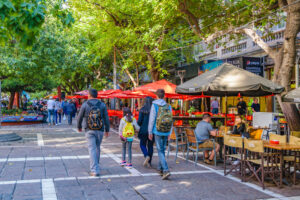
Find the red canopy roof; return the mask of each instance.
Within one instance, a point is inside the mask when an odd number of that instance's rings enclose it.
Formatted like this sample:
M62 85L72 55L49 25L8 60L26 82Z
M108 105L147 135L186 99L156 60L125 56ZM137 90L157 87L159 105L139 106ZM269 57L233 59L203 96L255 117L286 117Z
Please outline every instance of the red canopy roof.
M121 93L122 91L118 89L117 90L111 89L110 90L102 91L98 91L98 98L116 98L114 97L110 97L110 95L117 93Z
M88 90L82 90L84 91L80 91L73 94L80 95L87 96L89 92Z
M166 94L175 94L176 85L164 79L162 80L151 83L135 88L135 90L144 91L155 92L159 89L164 89Z

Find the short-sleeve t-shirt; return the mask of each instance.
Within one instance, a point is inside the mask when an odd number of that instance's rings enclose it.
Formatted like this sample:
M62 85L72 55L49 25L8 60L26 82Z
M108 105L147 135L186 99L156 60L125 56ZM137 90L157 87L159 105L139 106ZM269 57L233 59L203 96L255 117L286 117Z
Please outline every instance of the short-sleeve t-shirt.
M198 140L205 140L209 139L210 134L210 131L214 130L213 129L213 128L211 124L207 122L202 120L202 121L199 122L196 127L195 132L196 136Z
M256 103L258 104L253 103L251 107L252 108L253 108L255 112L260 112L260 104Z

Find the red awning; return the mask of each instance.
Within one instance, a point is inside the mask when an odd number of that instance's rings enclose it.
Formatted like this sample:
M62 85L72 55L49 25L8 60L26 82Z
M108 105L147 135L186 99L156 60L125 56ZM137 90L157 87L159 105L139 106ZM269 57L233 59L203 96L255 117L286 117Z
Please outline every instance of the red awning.
M89 92L88 90L82 90L84 91L80 91L73 94L78 95L87 96Z
M117 93L121 93L122 91L118 89L117 90L111 89L110 90L100 91L98 91L98 98L113 98L115 97L110 97L110 95Z
M177 94L175 93L176 87L176 85L168 81L163 79L163 80L158 81L151 83L135 88L135 90L142 91L156 92L159 89L164 89L166 94Z

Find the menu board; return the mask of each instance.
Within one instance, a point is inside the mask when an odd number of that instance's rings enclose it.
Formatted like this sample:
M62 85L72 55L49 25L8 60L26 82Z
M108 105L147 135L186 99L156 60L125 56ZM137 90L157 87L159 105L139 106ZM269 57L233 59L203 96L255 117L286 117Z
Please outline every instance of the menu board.
M243 57L243 69L247 70L247 71L251 72L260 76L263 76L263 66L261 64L261 60L260 58L252 57Z
M263 67L261 63L261 58L253 57L237 57L233 58L229 58L224 60L223 61L231 64L237 67L241 68L258 75L261 76L263 76Z

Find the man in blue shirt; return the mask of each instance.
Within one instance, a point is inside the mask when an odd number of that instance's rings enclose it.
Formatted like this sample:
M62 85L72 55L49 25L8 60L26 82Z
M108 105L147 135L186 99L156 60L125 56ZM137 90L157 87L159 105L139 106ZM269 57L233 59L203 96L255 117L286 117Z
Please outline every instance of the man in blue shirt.
M201 143L201 147L206 148L213 148L213 143L210 139L209 141L210 134L212 136L216 136L217 132L217 130L214 130L210 123L209 123L211 120L211 116L208 114L204 114L203 116L203 120L198 123L195 130L195 134L196 136L198 141L203 141L203 143ZM215 151L218 152L220 148L220 145L217 143L215 143L215 150L216 151L212 150L209 156L209 151L204 151L205 161L208 164L212 164L215 152Z
M159 107L163 107L168 106L170 110L171 114L172 112L171 106L167 104L165 100L164 101L165 92L163 89L159 89L156 93L158 98L157 100L153 101L150 112L148 130L149 135L148 136L151 141L153 140L153 133L155 137L155 141L159 158L159 161L158 170L160 170L160 174L162 175L162 180L163 180L167 179L170 175L169 169L165 157L165 151L168 138L172 131L172 125L168 132L162 132L158 131L157 123L159 112Z
M255 98L253 104L251 106L252 111L255 112L260 112L260 103L259 105L258 100L259 99Z

